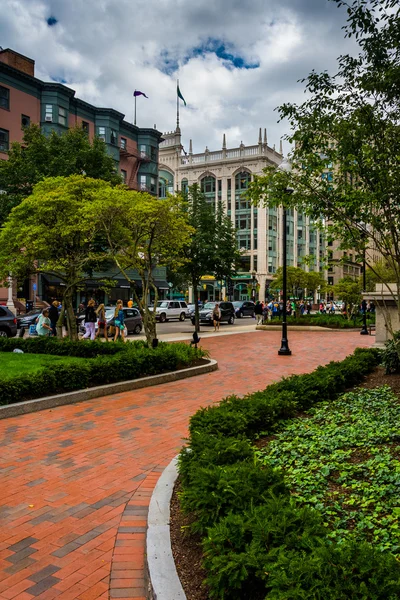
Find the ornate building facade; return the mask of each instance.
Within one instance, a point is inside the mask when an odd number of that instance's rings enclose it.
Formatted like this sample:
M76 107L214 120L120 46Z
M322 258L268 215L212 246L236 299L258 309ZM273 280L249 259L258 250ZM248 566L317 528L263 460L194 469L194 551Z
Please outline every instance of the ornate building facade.
M278 166L283 158L281 142L279 151L268 145L266 129L259 129L258 144L247 146L241 143L239 147L228 148L224 134L221 149L211 152L207 147L203 153L193 153L193 145L191 139L188 153L184 152L181 140L181 131L178 126L173 132L164 133L159 149L159 197L165 197L168 192L180 191L197 182L209 202L216 203L220 202L237 229L237 243L242 252L242 261L241 268L234 280L233 300L245 300L252 298L263 300L276 293L273 282L276 271L282 264L282 208L254 207L246 197L246 192L249 184L256 175L262 175L265 166ZM307 270L323 270L323 260L325 253L322 236L318 230L311 225L307 217L296 210L289 210L287 217L287 252L288 266L301 266ZM220 299L226 295L222 282L217 282L211 277L203 278L204 283L200 295L204 299ZM313 256L310 266L305 264L304 258Z

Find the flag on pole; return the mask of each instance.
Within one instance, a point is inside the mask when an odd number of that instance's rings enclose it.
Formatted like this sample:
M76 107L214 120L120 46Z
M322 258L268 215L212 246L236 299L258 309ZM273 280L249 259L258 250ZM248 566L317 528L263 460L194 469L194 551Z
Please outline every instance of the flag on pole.
M183 101L185 106L186 106L186 102L181 92L179 86L179 82L177 85L177 94L178 98L179 98Z
M141 96L141 95L145 97L146 98L148 98L148 96L144 93L140 91L136 90L135 90L133 94L134 97Z

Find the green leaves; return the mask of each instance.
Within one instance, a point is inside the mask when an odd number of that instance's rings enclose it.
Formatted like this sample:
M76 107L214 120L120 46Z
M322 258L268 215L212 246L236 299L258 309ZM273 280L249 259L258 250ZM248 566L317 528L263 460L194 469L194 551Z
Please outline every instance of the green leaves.
M397 527L392 527L399 514L398 501L400 474L398 470L398 455L400 448L398 425L400 417L400 403L388 386L371 390L358 390L346 394L330 404L324 403L309 411L308 418L297 419L288 423L282 432L268 446L263 453L263 459L266 464L283 470L286 482L293 494L301 504L315 508L321 512L325 523L329 530L328 536L340 542L349 539L373 541L379 550L389 549L396 554L400 552L400 533Z

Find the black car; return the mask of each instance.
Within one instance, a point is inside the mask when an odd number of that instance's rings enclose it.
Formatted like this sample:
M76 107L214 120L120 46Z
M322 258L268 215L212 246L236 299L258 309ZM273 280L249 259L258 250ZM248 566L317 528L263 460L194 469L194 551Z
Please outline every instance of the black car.
M4 306L0 306L0 337L15 337L17 334L17 320L15 316L8 308Z
M255 312L254 311L255 307L255 303L251 301L234 301L233 305L235 309L236 315L239 318L246 316L254 317Z
M215 305L218 304L221 312L221 322L227 322L230 324L234 324L235 318L235 309L232 302L207 302L201 309L199 314L199 318L201 323L205 323L212 324L213 320L212 316ZM194 325L194 315L191 319Z
M25 314L17 317L17 326L19 330L22 327L29 329L30 325L34 325L36 323L36 319L41 315L42 311L41 309L33 309Z

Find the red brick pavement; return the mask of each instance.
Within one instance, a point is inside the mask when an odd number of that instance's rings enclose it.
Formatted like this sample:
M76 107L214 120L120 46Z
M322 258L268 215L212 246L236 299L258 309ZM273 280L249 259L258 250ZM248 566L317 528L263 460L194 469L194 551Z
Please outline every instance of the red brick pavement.
M21 416L0 421L0 600L53 600L144 599L146 595L144 579L144 553L147 512L151 494L160 473L179 449L187 432L188 419L200 406L216 402L228 394L242 394L262 388L285 375L306 372L335 359L342 359L358 345L370 345L374 339L354 332L289 332L292 357L277 356L281 332L271 331L208 338L204 345L219 362L219 371L190 379Z

